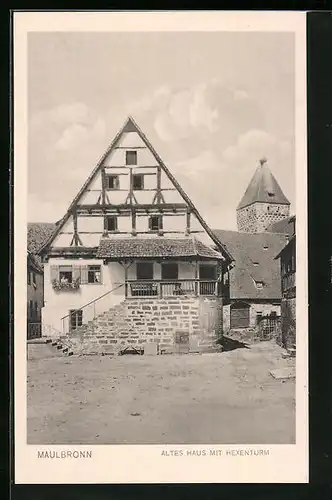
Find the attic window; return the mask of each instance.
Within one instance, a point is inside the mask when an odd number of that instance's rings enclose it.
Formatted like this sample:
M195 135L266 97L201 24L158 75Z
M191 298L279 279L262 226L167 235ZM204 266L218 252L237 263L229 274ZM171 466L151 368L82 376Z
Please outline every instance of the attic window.
M265 284L261 281L258 281L254 280L256 288L258 289L262 289L264 285Z
M149 230L152 231L157 231L162 229L163 225L162 216L158 216L151 216L149 219Z
M115 216L108 216L107 219L107 230L111 232L113 232L117 231L118 227L117 222L117 217Z
M140 174L137 174L133 175L133 189L136 190L143 190L144 188L144 175Z
M267 250L269 248L267 244L266 243L263 247L264 250Z
M137 165L137 151L126 151L126 165Z
M276 194L272 192L268 192L268 196L270 197L274 197L275 195Z
M118 189L119 189L119 176L117 175L107 175L106 178L106 188L111 190Z
M260 264L257 262L253 262L254 267L255 266L258 266Z

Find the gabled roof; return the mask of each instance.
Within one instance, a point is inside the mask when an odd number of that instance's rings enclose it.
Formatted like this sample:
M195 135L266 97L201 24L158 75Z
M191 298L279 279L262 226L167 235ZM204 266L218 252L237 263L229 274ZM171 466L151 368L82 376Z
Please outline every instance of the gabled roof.
M281 299L280 263L274 259L285 245L287 241L287 236L283 234L263 233L244 233L233 231L219 230L215 230L216 234L224 243L235 258L235 264L233 268L230 272L230 293L231 299ZM257 288L255 282L263 282L263 288Z
M28 251L27 254L27 259L28 269L32 270L41 274L43 273L43 269L41 264L39 261L38 256L37 256L32 253Z
M37 254L45 242L53 233L56 227L56 225L52 223L28 223L27 232L27 248L31 258L42 271L42 264L40 256Z
M288 217L272 224L266 229L267 232L278 233L282 233L286 234L290 236L294 234L295 230L295 217L294 215L289 217Z
M259 202L274 204L281 204L290 205L289 199L287 199L277 181L271 172L267 164L266 160L260 160L260 164L257 168L241 200L237 207L238 210L252 204L252 203Z
M194 214L206 232L219 249L223 252L225 259L229 262L234 260L220 240L216 236L207 224L187 194L182 188L147 138L135 121L133 117L129 116L124 124L120 129L107 149L73 200L64 216L59 222L55 231L44 244L40 250L40 254L46 251L69 218L73 210L90 183L102 167L104 162L115 147L122 134L125 132L134 131L137 133L144 143L154 156L162 169L174 185Z
M144 258L201 257L211 259L223 260L222 255L195 238L185 237L187 238L175 238L171 239L162 237L150 238L117 238L103 237L100 241L96 257L104 259L133 258Z
M28 223L27 238L27 244L28 250L32 253L37 253L43 245L49 238L53 233L56 227L55 223L47 223L41 222L43 223Z

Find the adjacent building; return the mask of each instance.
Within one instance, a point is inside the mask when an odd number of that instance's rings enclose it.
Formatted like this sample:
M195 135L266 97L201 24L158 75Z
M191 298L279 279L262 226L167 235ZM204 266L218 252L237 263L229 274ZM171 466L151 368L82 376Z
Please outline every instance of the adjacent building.
M224 291L224 280L233 258L215 233L211 230L133 118L129 117L70 205L66 213L41 249L44 267L44 306L42 311L43 325L51 325L56 335L67 336L76 350L84 352L116 352L129 346L141 346L154 341L160 350L190 352L216 349L222 330L222 306Z
M215 230L214 232L223 243L234 258L234 265L229 271L229 301L224 300L223 315L224 331L251 328L255 328L263 317L280 317L282 297L280 266L275 257L286 245L292 230L291 220L289 216L290 204L268 166L266 159L262 159L253 176L237 208L237 219L238 231Z
M42 245L53 231L55 226L54 224L40 223L28 224L27 239L27 319L27 335L28 339L41 336L42 332L41 319L41 311L44 304L44 292L43 267L41 259L38 252Z
M296 234L295 227L296 221L295 216L290 218L288 225L289 231L289 235L288 242L278 254L276 258L280 267L282 299L281 306L282 345L287 348L294 348L296 345Z

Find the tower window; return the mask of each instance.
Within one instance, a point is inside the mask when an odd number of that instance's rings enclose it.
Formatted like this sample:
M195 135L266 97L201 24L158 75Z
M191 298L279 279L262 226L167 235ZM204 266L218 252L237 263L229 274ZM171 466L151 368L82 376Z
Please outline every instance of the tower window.
M140 174L134 174L133 177L133 189L136 190L143 190L144 188L144 175Z
M106 178L106 188L109 189L113 190L115 189L119 189L119 176L117 175L107 175Z
M163 225L162 216L157 215L159 216L151 216L149 219L149 230L153 231L157 231L163 228Z
M126 165L137 165L137 151L126 151Z
M117 221L117 217L115 216L108 216L107 219L107 230L111 232L113 232L117 231L118 227Z

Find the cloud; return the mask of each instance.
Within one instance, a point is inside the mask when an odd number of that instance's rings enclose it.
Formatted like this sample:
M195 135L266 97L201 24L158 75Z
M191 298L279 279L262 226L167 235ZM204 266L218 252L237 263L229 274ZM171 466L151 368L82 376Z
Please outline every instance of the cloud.
M236 143L226 148L223 153L223 158L225 162L237 165L244 168L253 162L258 163L260 158L265 157L273 162L283 154L289 153L291 149L290 144L262 130L253 129L239 136Z

